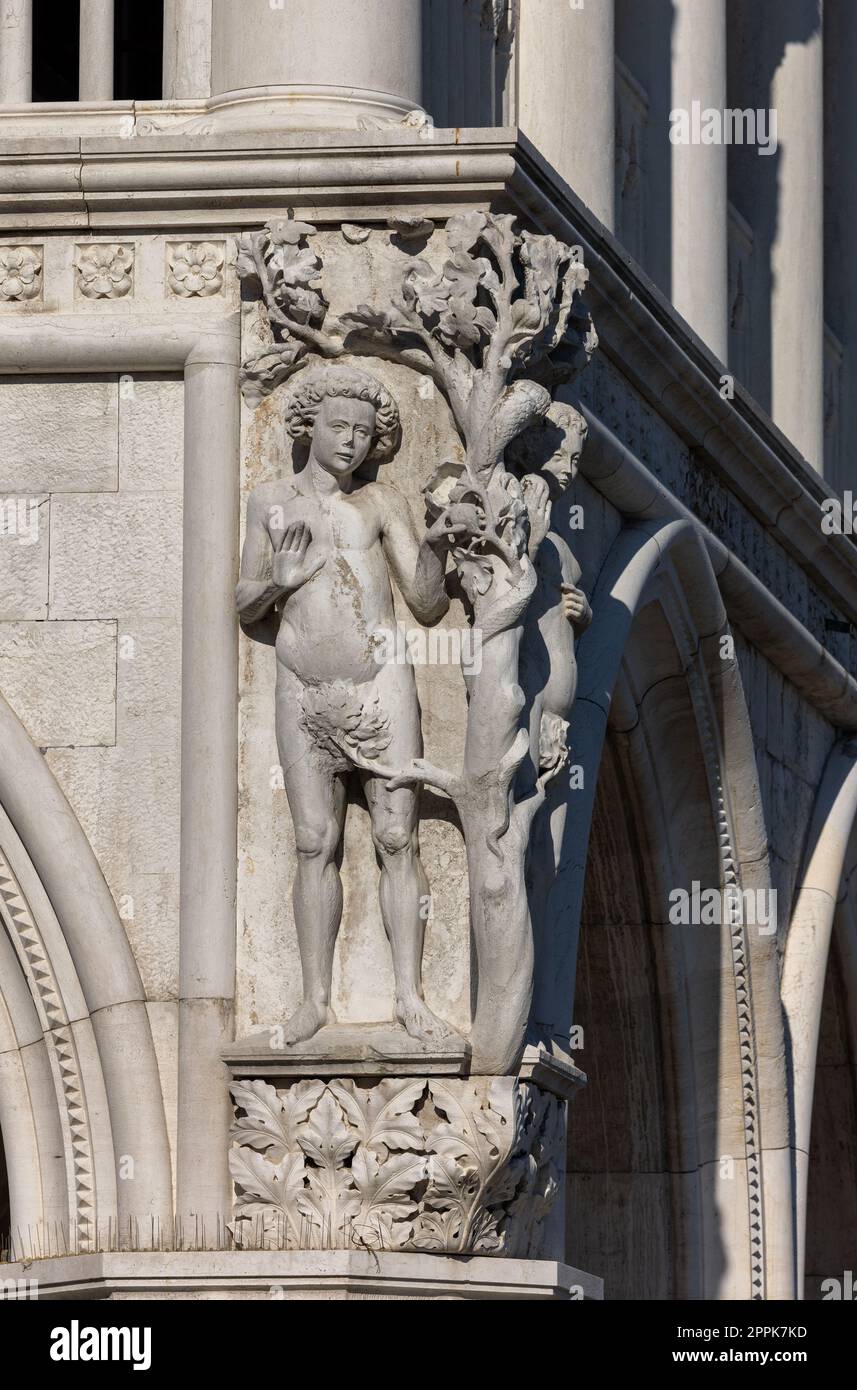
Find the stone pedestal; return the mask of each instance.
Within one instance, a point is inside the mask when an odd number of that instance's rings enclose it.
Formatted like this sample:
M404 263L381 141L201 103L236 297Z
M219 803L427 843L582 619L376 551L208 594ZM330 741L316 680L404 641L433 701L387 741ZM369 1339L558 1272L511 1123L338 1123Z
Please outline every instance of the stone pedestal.
M553 1292L537 1296L568 1296L559 1271L564 1252L564 1178L568 1093L584 1079L574 1068L560 1067L545 1053L528 1056L518 1076L467 1076L467 1052L423 1049L393 1024L325 1028L307 1044L279 1047L276 1028L239 1041L223 1055L233 1077L231 1092L235 1109L230 1165L236 1193L231 1235L241 1250L408 1253L429 1273L437 1256L454 1272L450 1257L493 1257L497 1267L493 1282L489 1260L483 1259L489 1283L501 1291L510 1273L508 1262L527 1264L533 1283Z
M38 1261L38 1284L34 1287L33 1263L15 1263L2 1267L9 1298L135 1300L334 1300L546 1300L575 1301L603 1299L602 1280L559 1262L375 1251L196 1251L108 1252L54 1258ZM21 1293L12 1293L12 1283L17 1283Z

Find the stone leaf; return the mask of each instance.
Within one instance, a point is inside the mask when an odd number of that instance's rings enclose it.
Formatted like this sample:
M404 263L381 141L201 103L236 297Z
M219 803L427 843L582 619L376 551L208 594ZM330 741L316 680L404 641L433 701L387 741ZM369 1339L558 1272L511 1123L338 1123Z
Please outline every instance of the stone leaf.
M417 1117L410 1112L425 1091L424 1080L399 1080L387 1078L374 1088L359 1087L352 1079L330 1082L330 1088L351 1124L357 1129L362 1144L370 1148L383 1147L388 1150L414 1150L419 1152L424 1149L425 1135Z
M273 1146L286 1150L289 1146L283 1123L283 1104L275 1088L260 1079L244 1083L236 1083L229 1087L236 1105L247 1113L237 1118L230 1132L230 1137L239 1143L256 1150L264 1150Z
M326 1088L321 1099L314 1109L308 1123L298 1132L297 1141L303 1151L319 1168L331 1170L341 1167L357 1146L359 1136L344 1123L342 1112L330 1090Z
M296 339L287 339L283 343L272 347L267 346L247 361L241 370L241 388L244 399L248 406L253 407L257 405L301 366L305 365L301 359L305 357L307 350L306 345Z
M376 1154L362 1145L354 1156L351 1168L352 1179L361 1196L365 1209L380 1209L389 1208L392 1215L408 1215L417 1209L412 1193L414 1188L424 1179L427 1161L424 1156L411 1153L404 1153L388 1156L381 1162Z
M285 1212L296 1200L303 1189L305 1164L302 1154L288 1154L278 1163L274 1164L260 1154L249 1148L231 1148L229 1155L229 1169L233 1180L242 1190L237 1199L236 1206L240 1215L249 1217L267 1212L272 1205Z
M499 1158L508 1151L514 1133L503 1117L492 1109L483 1109L475 1089L471 1087L470 1104L466 1105L459 1100L450 1087L439 1081L430 1081L429 1089L436 1110L446 1115L449 1123L441 1123L432 1131L427 1146L431 1152L452 1157L474 1165L483 1182L487 1181Z
M241 1144L260 1150L272 1147L293 1152L297 1145L297 1127L305 1121L324 1090L324 1082L317 1080L302 1081L280 1096L274 1087L261 1080L255 1080L248 1083L236 1083L231 1089L236 1105L247 1112L245 1116L238 1118L231 1132L231 1137Z
M357 754L367 759L377 758L390 744L392 736L389 724L389 717L381 708L377 694L371 701L365 699L350 680L337 680L313 687L305 686L301 699L303 721L308 731L319 745L332 754Z
M427 1211L423 1212L415 1229L412 1243L415 1248L421 1250L455 1250L460 1235L462 1222L462 1213L459 1207L451 1207L445 1210Z
M343 1248L350 1244L348 1237L351 1225L361 1210L361 1199L353 1185L350 1168L329 1168L319 1169L308 1167L306 1171L309 1185L296 1195L296 1209L305 1219L312 1233L311 1248Z

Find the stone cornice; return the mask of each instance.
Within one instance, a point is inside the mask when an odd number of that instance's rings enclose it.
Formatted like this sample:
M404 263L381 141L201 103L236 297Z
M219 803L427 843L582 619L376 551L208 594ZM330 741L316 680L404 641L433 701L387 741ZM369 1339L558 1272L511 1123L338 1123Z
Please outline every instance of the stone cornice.
M205 234L258 225L284 206L318 224L343 220L385 223L390 204L440 219L463 206L516 208L564 240L581 245L591 276L589 297L603 352L688 445L702 458L851 621L857 622L857 548L847 536L821 533L821 503L830 491L738 382L732 401L719 394L723 367L611 235L541 157L527 137L514 129L413 131L399 128L366 132L262 132L203 134L196 122L126 139L96 135L6 139L0 153L0 237L86 230L90 232L188 230Z

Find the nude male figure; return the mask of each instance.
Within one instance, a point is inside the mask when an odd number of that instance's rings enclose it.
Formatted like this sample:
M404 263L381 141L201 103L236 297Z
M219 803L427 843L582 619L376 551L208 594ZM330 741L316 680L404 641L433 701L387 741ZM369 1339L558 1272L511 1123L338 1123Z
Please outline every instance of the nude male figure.
M293 899L303 976L303 1002L285 1026L286 1042L305 1040L335 1019L330 1003L334 948L342 913L342 887L336 861L346 808L345 776L356 765L364 787L380 869L380 909L393 956L396 1018L414 1038L438 1042L452 1031L428 1009L422 997L421 972L424 930L421 900L429 891L418 847L418 792L412 785L389 789L385 778L371 773L371 760L381 746L386 767L403 767L422 754L420 715L413 670L409 664L378 664L379 639L395 629L391 575L417 621L431 625L447 610L444 570L451 518L442 516L419 542L405 498L389 484L354 477L364 461L383 462L394 453L399 437L399 414L393 398L375 378L353 367L323 367L301 374L287 407L287 428L293 439L310 441L307 465L296 475L260 485L250 494L236 605L245 624L253 624L274 609L278 613L276 707L278 749L295 832L297 860ZM324 736L345 705L342 723L351 743Z

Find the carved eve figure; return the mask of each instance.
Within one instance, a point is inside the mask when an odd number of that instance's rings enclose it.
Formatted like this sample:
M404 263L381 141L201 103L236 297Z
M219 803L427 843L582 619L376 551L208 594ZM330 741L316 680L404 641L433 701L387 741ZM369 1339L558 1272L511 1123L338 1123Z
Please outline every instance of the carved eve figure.
M250 494L237 603L244 624L253 624L273 608L278 612L276 710L278 748L296 839L297 864L293 901L303 974L303 1002L285 1027L288 1043L306 1039L335 1019L330 1004L334 948L342 913L342 888L336 861L346 810L345 774L357 768L365 790L380 867L380 908L392 951L398 1020L413 1037L437 1042L452 1032L428 1010L422 996L421 973L424 927L419 900L429 891L418 848L418 784L388 786L378 759L403 767L422 755L420 712L411 664L378 663L379 637L395 628L391 575L418 622L433 624L449 606L442 579L451 519L445 514L419 543L405 498L385 482L360 480L354 475L365 461L385 462L395 453L400 433L398 408L388 391L366 371L344 366L313 369L302 374L288 403L286 424L292 439L310 441L307 465L294 476L260 485Z
M520 657L520 681L529 702L531 749L538 749L538 771L542 774L565 758L567 729L577 687L575 639L589 624L593 612L579 584L581 569L565 540L550 526L552 502L564 493L576 474L587 431L586 420L570 406L555 401L543 419L535 423L507 449L507 460L522 471L522 488L530 520L529 552L538 580L526 614ZM562 928L561 857L567 810L567 785L561 776L548 783L545 804L534 823L530 846L528 884L535 941L535 974L531 1032L544 1042L542 1024L551 1018L543 992L550 981L553 934Z

